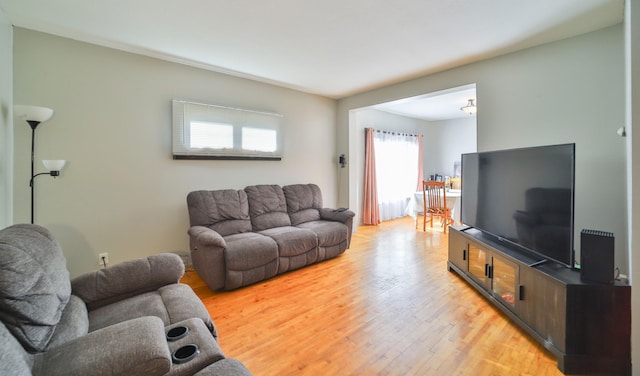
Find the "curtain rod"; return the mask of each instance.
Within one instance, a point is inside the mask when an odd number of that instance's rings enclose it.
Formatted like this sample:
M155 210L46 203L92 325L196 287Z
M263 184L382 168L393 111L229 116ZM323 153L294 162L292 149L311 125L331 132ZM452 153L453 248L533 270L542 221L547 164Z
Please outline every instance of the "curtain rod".
M415 134L403 132L398 132L392 131L380 130L372 128L368 128L368 129L372 129L374 132L385 133L385 134L400 135L413 136L417 137L418 135L419 134Z

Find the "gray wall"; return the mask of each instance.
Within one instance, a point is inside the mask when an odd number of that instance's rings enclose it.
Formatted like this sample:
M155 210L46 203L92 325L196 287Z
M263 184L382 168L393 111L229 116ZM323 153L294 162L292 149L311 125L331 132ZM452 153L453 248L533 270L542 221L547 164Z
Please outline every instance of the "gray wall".
M478 151L574 142L577 150L576 172L575 231L576 249L579 253L579 232L584 228L614 232L616 240L615 264L626 274L629 270L627 243L625 180L625 140L616 134L617 128L624 124L624 49L622 24L595 32L479 62L342 99L338 101L339 142L348 143L351 150L356 150L358 133L354 126L349 125L353 110L380 103L475 83L479 107L477 118ZM360 202L361 182L355 169L364 164L357 161L358 155L350 155L351 165L348 178L340 187L342 198L348 190L349 204L354 208ZM602 189L602 182L606 182L606 189Z
M48 106L56 110L53 118L37 128L36 160L38 171L44 170L41 159L66 159L70 162L57 179L42 175L36 182L36 222L52 230L63 247L72 276L98 267L98 253L109 252L111 263L165 251L188 251L186 195L192 190L233 188L238 189L255 184L317 183L322 189L326 205L335 207L337 190L336 102L326 98L256 82L23 29L14 30L14 103ZM174 98L276 112L284 115L284 156L282 161L195 161L171 160L171 102ZM29 222L29 157L30 131L27 123L15 125L14 222Z
M453 176L454 161L460 162L462 153L477 152L477 135L476 116L470 116L468 117L438 121L429 122L424 132L424 166L425 178L436 173L447 176Z
M6 15L0 8L0 229L12 224L13 200L12 178L13 172L13 135L12 106L13 102L12 98L13 84L12 60L13 38L13 29Z
M639 237L635 234L640 234L640 200L634 200L634 187L640 186L640 172L634 166L640 166L640 6L639 2L625 1L625 27L626 113L627 143L627 177L626 192L629 202L626 216L629 220L629 235L627 242L630 252L631 262L630 280L632 285L640 286L640 258L637 254ZM640 326L637 320L632 319L632 363L637 374L640 365ZM632 287L632 313L632 317L637 318L640 311L640 289Z

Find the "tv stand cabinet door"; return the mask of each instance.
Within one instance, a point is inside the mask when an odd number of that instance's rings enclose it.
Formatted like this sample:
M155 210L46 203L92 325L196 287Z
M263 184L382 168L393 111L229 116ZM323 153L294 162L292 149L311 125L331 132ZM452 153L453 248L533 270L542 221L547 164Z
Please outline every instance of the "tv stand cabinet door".
M491 287L491 254L489 250L474 242L468 242L468 276L470 277L480 284L486 291L490 291Z
M451 228L449 232L448 260L459 268L466 273L468 270L468 243L466 238L458 231Z
M561 352L566 352L567 286L532 268L520 268L520 277L519 298L517 306L517 314L524 321L545 341L552 344Z
M496 253L493 254L491 263L492 267L492 294L507 307L512 311L514 311L518 292L519 266Z

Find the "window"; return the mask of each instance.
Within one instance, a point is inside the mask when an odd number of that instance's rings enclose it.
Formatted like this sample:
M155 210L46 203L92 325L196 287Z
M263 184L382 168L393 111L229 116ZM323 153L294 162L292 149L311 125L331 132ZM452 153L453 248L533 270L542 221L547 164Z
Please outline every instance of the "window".
M282 137L281 124L282 115L273 113L211 105L177 100L173 100L173 159L257 159L280 160L282 155Z
M246 150L250 150L264 152L275 152L277 149L277 132L272 129L263 129L248 127L242 127L242 148Z
M208 148L213 149L218 149L233 148L233 126L230 124L225 124L196 121L192 121L190 124L190 135L189 140L190 144L190 148L197 149L204 149Z
M374 133L375 162L380 220L384 221L404 216L406 212L407 203L411 198L416 190L416 182L418 181L419 151L418 137L410 134L380 131Z

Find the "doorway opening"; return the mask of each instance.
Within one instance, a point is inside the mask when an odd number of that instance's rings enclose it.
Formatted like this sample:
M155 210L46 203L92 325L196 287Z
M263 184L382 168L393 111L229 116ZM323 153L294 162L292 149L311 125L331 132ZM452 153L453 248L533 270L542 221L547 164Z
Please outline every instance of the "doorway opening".
M351 207L357 208L355 222L359 225L363 224L361 215L364 202L365 127L385 131L418 134L423 136L422 154L423 176L426 181L431 176L454 176L458 173L462 153L477 152L477 114L470 115L461 110L472 99L477 105L476 84L470 84L463 86L401 99L352 110L349 118L351 167L350 176L355 178L349 188L349 203ZM407 206L411 198L407 197Z

